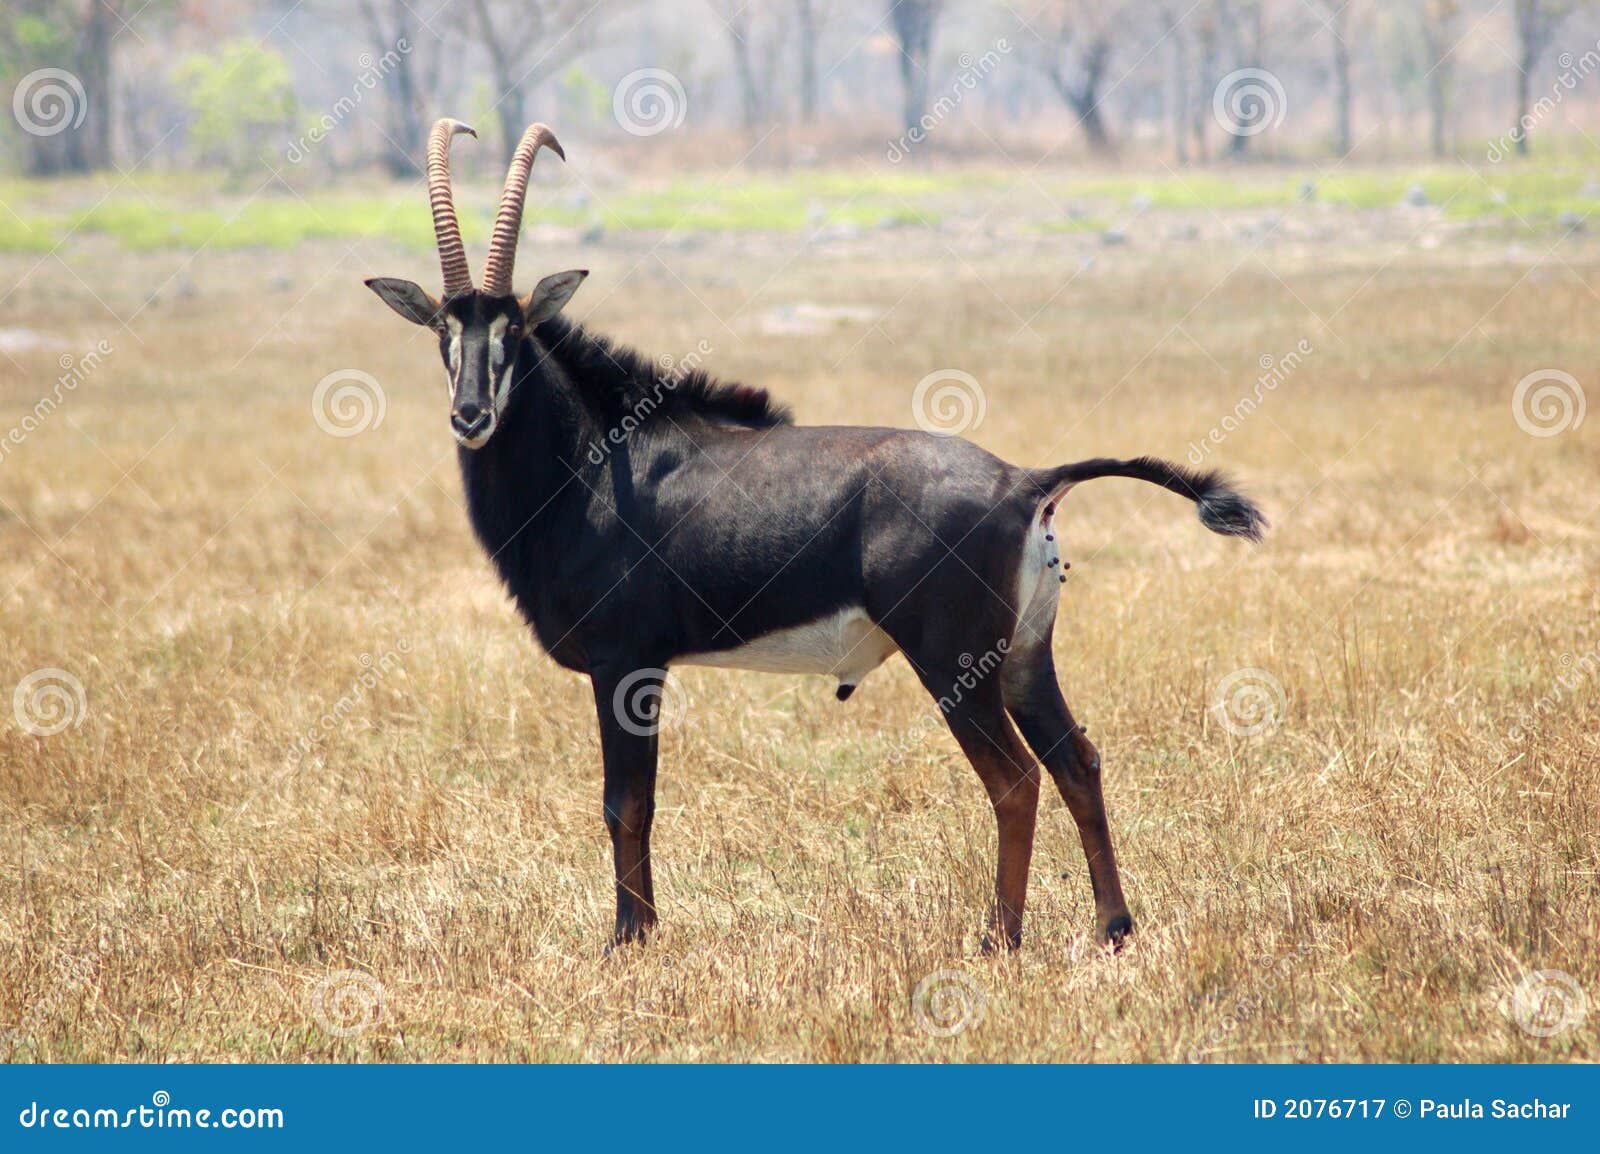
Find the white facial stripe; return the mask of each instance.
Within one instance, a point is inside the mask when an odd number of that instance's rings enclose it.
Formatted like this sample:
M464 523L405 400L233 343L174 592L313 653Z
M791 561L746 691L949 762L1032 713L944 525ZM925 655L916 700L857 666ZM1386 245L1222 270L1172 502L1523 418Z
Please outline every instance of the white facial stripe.
M491 322L489 329L489 348L492 368L504 363L506 354L505 345L506 331L509 325L509 318L501 317Z
M447 379L451 397L455 395L458 385L462 362L462 337L463 327L460 321L453 317L446 317L446 323L449 336L448 351L448 368Z
M507 342L507 330L510 324L510 318L502 317L491 322L489 333L490 374L493 381L493 407L497 417L502 414L509 397L509 386L511 381L515 347Z

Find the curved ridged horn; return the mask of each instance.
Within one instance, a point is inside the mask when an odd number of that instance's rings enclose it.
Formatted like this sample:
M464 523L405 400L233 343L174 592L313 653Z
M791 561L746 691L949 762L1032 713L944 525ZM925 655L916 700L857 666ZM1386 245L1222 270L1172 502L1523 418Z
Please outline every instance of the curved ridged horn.
M513 269L529 175L536 154L540 147L548 147L564 160L564 152L550 129L542 123L534 123L526 129L512 157L498 211L484 273L483 293L490 296L512 296Z
M451 139L457 132L476 136L475 130L463 123L449 118L437 120L431 131L428 144L426 165L429 195L444 283L445 298L471 292L473 287L452 196L448 157Z

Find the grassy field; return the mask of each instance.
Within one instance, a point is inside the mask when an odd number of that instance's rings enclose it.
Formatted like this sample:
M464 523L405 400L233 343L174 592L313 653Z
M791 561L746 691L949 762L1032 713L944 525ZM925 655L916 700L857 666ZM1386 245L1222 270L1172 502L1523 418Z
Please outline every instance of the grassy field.
M1593 416L1574 428L1517 382L1556 369L1594 390L1600 241L1573 229L1462 230L1452 211L1394 208L1412 173L1367 173L1302 204L1297 174L1261 172L1224 197L1218 179L971 175L967 187L858 189L848 174L684 199L676 217L643 193L529 211L530 227L611 221L600 244L560 232L524 243L520 279L576 265L594 270L572 313L650 352L681 357L705 343L714 372L772 387L806 423L913 424L913 387L941 367L971 372L983 391L977 442L1024 464L1146 452L1223 464L1264 504L1275 530L1260 549L1207 535L1173 496L1112 480L1073 493L1060 523L1071 562L1055 641L1066 697L1098 743L1137 936L1117 957L1095 945L1087 877L1070 818L1052 791L1042 808L1023 951L990 959L977 949L992 876L994 824L982 790L903 660L893 660L842 705L826 681L685 669L674 675L684 714L665 735L655 864L665 928L649 946L601 958L613 902L589 687L538 653L469 537L435 349L359 285L377 273L435 281L420 193L388 192L405 236L357 211L353 227L238 245L148 232L167 194L152 187L96 207L92 187L12 196L15 220L54 220L40 244L2 245L0 328L0 691L22 690L0 726L0 1051L16 1060L1568 1060L1600 1057L1600 1022L1551 971L1600 998L1600 445ZM809 215L820 198L826 225L842 205L927 215L921 226L824 230ZM365 390L371 415L313 402L327 380ZM1436 207L1457 187L1493 206L1477 175L1437 173ZM1546 221L1583 183L1528 190ZM669 233L629 233L635 207ZM719 206L744 203L739 227L718 227Z
M980 203L986 212L1002 202L1036 231L1092 231L1151 208L1208 214L1243 209L1288 209L1308 199L1333 210L1394 210L1418 191L1448 219L1492 229L1534 233L1556 229L1600 205L1600 187L1591 158L1558 157L1520 165L1260 168L1217 173L1163 168L1114 176L1014 167L943 170L865 164L854 171L803 170L727 180L725 174L625 180L601 173L598 189L557 170L531 196L541 223L584 230L702 232L798 232L831 226L932 228ZM72 236L103 236L128 250L287 248L320 238L381 239L417 250L432 244L426 201L409 189L353 181L333 188L298 184L295 170L286 164L280 175L240 181L213 174L134 173L52 182L0 181L0 252L45 253ZM487 238L499 188L468 183L460 194L467 240Z

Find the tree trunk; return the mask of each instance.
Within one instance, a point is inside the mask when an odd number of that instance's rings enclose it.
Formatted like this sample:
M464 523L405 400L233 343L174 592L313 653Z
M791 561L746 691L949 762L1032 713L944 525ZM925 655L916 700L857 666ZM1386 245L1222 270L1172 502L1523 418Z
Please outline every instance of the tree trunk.
M814 0L797 0L797 16L800 60L799 65L800 111L802 122L809 124L814 123L818 114L819 79L817 61L817 44L819 32Z
M1186 165L1189 160L1188 138L1189 74L1190 65L1188 40L1182 29L1174 25L1169 32L1172 45L1172 76L1173 102L1171 122L1175 145L1175 160L1180 165Z
M740 8L727 20L740 96L742 126L753 139L759 133L764 119L763 110L762 90L752 58L752 45L753 25L747 8Z
M503 163L509 165L518 144L525 125L523 109L524 97L522 85L511 78L510 70L496 73L497 86L503 94L496 110L501 129L503 148Z
M902 120L907 133L920 123L926 110L933 33L942 0L889 0L891 21L900 48L899 69L903 95Z
M1336 117L1335 140L1337 153L1342 158L1348 156L1353 146L1352 123L1351 55L1349 44L1336 28L1334 38L1334 54L1333 65L1335 85L1335 105Z
M1217 63L1218 38L1215 23L1203 23L1199 35L1199 59L1198 70L1199 86L1196 98L1191 107L1191 127L1198 161L1203 164L1209 160L1206 129L1211 110L1208 94L1213 90L1218 80L1216 73Z
M1100 108L1100 89L1110 60L1110 44L1101 36L1089 44L1077 69L1082 79L1075 84L1056 62L1052 61L1048 70L1049 79L1062 101L1072 110L1092 152L1099 155L1108 155L1115 151Z
M1101 112L1101 88L1110 60L1110 42L1101 36L1091 43L1083 63L1083 82L1072 105L1091 151L1098 155L1109 155L1115 151Z
M81 86L83 95L81 106L74 95L69 97L66 127L52 135L28 135L26 167L32 174L85 173L110 167L114 118L113 30L121 4L115 0L102 0L87 7L69 70ZM72 126L80 109L83 122Z
M373 41L374 59L381 61L391 51L398 57L397 64L384 76L387 93L384 110L386 142L382 163L388 173L398 179L412 178L421 171L420 156L424 143L418 86L409 18L411 14L404 0L391 0L392 23L385 26L369 3L362 5ZM403 40L410 49L402 52L399 47Z
M1430 147L1432 155L1437 158L1444 158L1447 150L1448 87L1447 80L1448 62L1440 60L1429 75L1428 86L1430 124Z
M1257 4L1240 14L1232 30L1239 57L1245 61L1245 67L1257 72L1262 71L1262 61L1264 34L1263 5ZM1242 159L1250 150L1254 137L1253 133L1235 132L1230 135L1228 146L1229 156ZM1230 9L1223 7L1224 19L1230 19Z
M1514 137L1516 153L1520 156L1528 156L1529 148L1528 138L1529 130L1525 128L1530 106L1530 72L1535 62L1525 58L1515 77L1516 102L1515 133Z
M121 5L100 1L90 7L79 51L79 70L88 98L88 114L80 131L69 135L77 146L72 170L80 172L96 171L110 166L114 83L112 64L112 41L117 20L115 9Z

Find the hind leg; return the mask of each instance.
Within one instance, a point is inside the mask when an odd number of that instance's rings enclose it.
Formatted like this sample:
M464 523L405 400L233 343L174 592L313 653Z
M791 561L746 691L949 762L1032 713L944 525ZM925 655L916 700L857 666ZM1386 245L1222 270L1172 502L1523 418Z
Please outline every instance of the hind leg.
M1096 908L1097 931L1102 941L1118 948L1134 927L1122 890L1102 794L1100 757L1097 750L1072 716L1059 689L1048 641L1027 652L1014 652L1007 663L1004 687L1006 706L1032 750L1052 776L1076 824L1086 859Z
M979 679L975 670L927 665L912 657L913 666L940 709L953 736L979 776L993 808L997 824L998 846L994 900L983 942L985 951L1017 948L1021 945L1023 918L1035 830L1040 775L1037 766L1007 717L997 675Z

